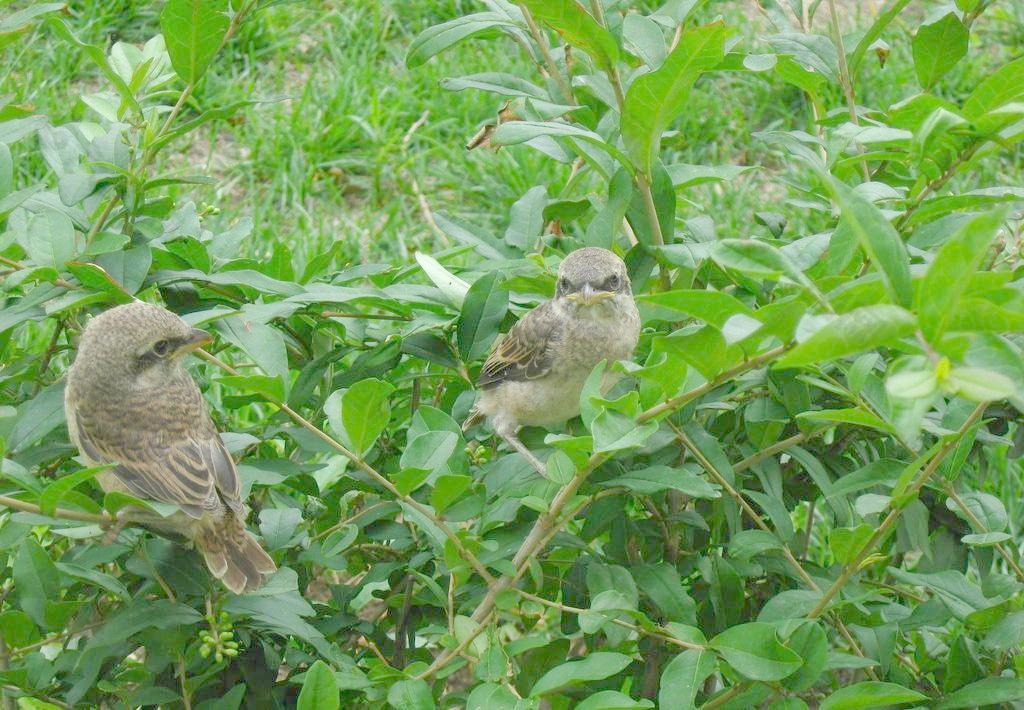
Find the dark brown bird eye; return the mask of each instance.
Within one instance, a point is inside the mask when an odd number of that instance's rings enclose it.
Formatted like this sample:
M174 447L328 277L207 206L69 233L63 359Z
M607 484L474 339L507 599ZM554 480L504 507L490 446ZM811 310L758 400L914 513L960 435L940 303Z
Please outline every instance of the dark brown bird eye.
M609 290L617 290L620 285L620 280L617 275L613 275L607 279L606 285Z
M559 289L564 292L569 290L569 283L566 278L562 278L559 282Z
M169 350L169 341L165 340L160 340L155 343L153 347L153 352L158 356L162 356L166 355Z

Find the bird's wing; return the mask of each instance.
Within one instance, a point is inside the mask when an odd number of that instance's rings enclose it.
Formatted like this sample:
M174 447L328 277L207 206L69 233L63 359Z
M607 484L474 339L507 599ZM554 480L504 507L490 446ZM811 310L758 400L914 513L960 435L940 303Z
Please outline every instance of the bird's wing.
M528 313L496 344L485 363L477 380L478 386L488 388L504 382L530 380L542 377L550 371L552 363L552 346L561 336L560 323L551 302L544 302Z
M220 491L222 499L233 509L241 510L239 479L233 462L211 424L170 442L156 436L151 443L137 437L128 437L122 432L105 432L97 422L78 410L72 418L78 444L86 457L98 463L116 463L111 471L130 493L140 498L174 504L193 517L200 517L205 510L221 507L214 490Z

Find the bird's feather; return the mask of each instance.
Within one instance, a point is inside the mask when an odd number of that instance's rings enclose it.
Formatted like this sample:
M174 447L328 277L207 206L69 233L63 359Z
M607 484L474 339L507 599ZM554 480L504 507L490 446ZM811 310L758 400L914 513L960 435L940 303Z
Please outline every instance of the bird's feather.
M72 418L77 441L84 455L96 463L116 463L111 471L131 494L141 498L176 505L192 517L200 517L204 511L221 507L221 500L236 511L242 511L239 479L233 461L212 427L200 427L169 441L164 437L126 439L122 436L111 436L97 421L78 410Z
M504 382L531 380L543 377L549 373L552 365L552 347L561 335L561 326L552 302L544 302L525 315L493 349L483 367L477 381L478 386L485 388L493 387Z

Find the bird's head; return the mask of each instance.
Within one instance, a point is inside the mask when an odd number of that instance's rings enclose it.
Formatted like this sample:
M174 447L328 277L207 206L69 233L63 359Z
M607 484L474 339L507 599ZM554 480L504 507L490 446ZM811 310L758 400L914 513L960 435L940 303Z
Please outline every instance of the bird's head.
M587 247L570 252L563 260L559 268L555 299L580 316L599 317L611 314L623 299L632 298L631 285L624 262L611 251L598 247Z
M111 381L128 379L132 383L158 380L180 367L183 356L212 341L209 333L192 327L177 315L159 306L142 302L132 302L109 310L91 319L84 330L76 358L76 370L87 370L94 376L98 375Z

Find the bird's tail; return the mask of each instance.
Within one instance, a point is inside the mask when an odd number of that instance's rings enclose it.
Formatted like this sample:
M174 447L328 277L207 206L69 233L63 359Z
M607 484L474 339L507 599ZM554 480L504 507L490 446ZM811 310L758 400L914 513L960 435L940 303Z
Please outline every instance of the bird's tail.
M277 570L273 560L262 548L257 540L245 528L243 523L231 513L227 513L214 524L198 527L194 540L196 547L202 555L211 574L222 581L227 588L236 594L251 592L259 588L268 576Z

